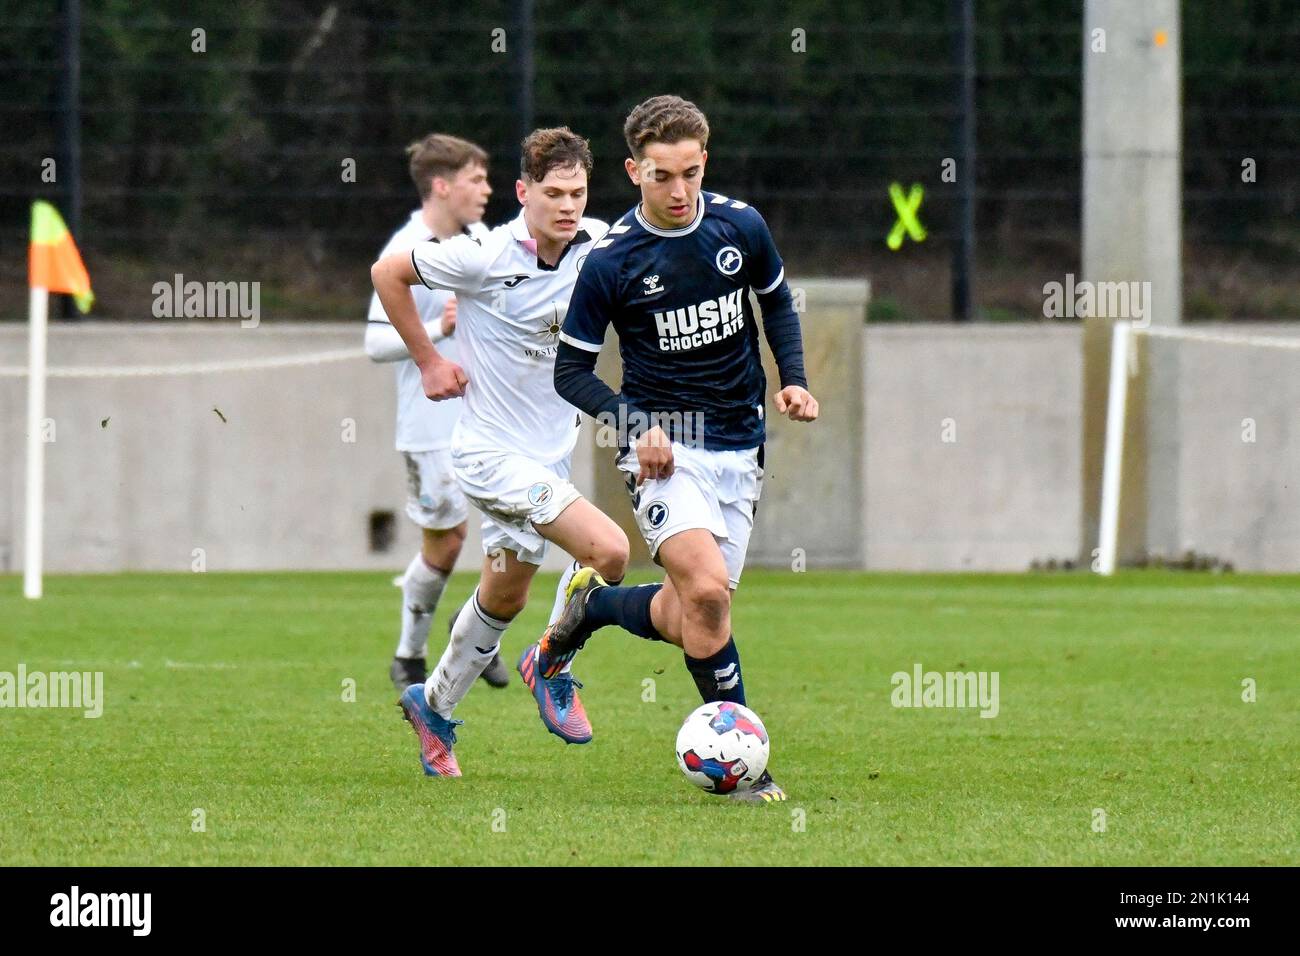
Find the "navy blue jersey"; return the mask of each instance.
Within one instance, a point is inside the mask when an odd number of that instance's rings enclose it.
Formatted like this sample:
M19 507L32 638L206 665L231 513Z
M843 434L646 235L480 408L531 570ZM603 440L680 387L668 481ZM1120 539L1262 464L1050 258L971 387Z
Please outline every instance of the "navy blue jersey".
M718 194L701 192L694 222L675 230L658 229L641 216L639 206L625 214L593 248L581 268L559 339L586 352L599 352L608 323L616 328L623 367L622 397L646 413L697 414L703 425L702 445L710 449L754 448L764 440L763 408L766 383L761 361L758 331L748 292L766 295L784 284L783 265L765 221L753 207Z

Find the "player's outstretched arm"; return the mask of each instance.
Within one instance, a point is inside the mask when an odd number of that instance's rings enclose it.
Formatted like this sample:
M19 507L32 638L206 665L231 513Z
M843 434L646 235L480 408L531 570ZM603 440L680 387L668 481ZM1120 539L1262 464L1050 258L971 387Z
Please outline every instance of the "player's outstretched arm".
M372 283L389 320L404 342L412 359L420 368L426 396L433 400L438 400L461 396L468 381L463 370L457 365L445 359L437 352L419 316L410 287L421 281L408 254L394 253L375 262L371 269Z

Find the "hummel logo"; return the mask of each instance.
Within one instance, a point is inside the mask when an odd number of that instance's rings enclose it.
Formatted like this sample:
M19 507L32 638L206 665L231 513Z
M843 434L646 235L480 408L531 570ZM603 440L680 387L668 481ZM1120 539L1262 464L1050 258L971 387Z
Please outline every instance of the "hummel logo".
M654 275L642 279L646 287L645 294L650 295L665 291L664 287L659 285L659 275Z
M524 273L514 276L511 278L504 281L504 285L508 288L512 289L522 282L532 277Z

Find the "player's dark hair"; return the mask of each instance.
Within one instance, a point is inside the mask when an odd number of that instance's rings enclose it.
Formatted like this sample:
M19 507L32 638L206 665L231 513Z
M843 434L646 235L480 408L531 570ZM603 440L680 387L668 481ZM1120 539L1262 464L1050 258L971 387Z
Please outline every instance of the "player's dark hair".
M640 159L647 144L657 142L672 144L689 139L698 140L702 149L707 147L709 135L709 125L704 113L693 103L675 95L659 95L646 100L631 111L624 124L624 134L628 147L634 158Z
M432 133L406 147L410 174L422 200L427 199L431 193L433 179L439 177L450 179L467 165L481 165L486 169L488 165L488 155L482 148L471 142L448 134Z
M588 141L566 127L538 129L529 134L521 143L521 177L528 181L541 182L552 169L581 166L590 177L594 163Z

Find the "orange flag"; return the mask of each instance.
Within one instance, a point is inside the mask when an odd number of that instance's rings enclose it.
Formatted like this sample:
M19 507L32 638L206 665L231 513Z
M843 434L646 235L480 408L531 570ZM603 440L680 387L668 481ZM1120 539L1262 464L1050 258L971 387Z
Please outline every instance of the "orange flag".
M43 287L52 292L68 293L73 296L80 311L84 313L89 310L94 299L88 274L74 241L62 218L53 205L44 201L35 201L32 207L32 225L29 252L29 286Z

